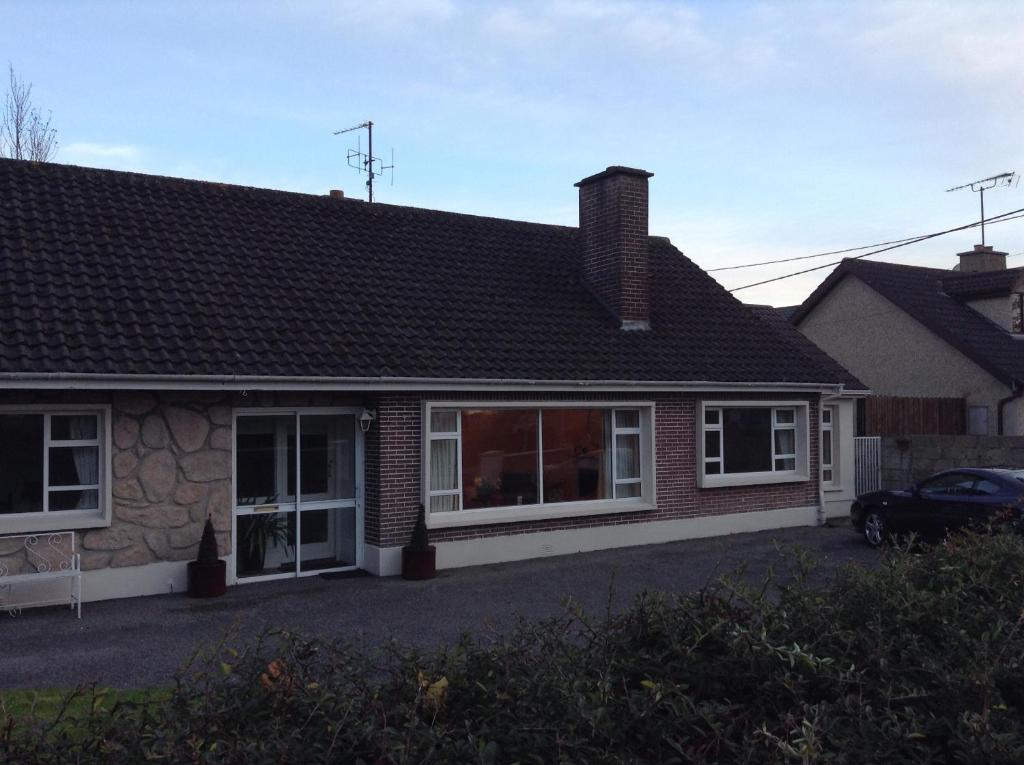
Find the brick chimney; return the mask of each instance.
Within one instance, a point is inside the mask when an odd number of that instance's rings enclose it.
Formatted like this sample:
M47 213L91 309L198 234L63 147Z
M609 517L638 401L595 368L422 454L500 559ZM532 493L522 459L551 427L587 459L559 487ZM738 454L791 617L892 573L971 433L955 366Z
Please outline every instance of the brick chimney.
M980 245L974 245L973 250L964 252L958 253L960 267L960 271L965 273L976 272L1006 270L1007 253L996 251L992 246Z
M648 180L653 174L642 170L617 166L612 166L575 184L579 189L580 225L584 279L596 296L620 320L622 330L643 330L650 329L648 259Z

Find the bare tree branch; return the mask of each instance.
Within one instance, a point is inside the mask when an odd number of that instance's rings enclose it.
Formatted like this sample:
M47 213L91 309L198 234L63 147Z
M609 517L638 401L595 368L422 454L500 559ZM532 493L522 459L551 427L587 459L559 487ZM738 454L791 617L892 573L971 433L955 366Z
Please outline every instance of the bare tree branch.
M32 105L31 97L32 85L24 83L16 77L13 65L9 64L9 86L0 117L0 156L43 162L49 161L55 155L58 145L56 138L56 129L51 127L52 113L48 112L45 118L39 109Z

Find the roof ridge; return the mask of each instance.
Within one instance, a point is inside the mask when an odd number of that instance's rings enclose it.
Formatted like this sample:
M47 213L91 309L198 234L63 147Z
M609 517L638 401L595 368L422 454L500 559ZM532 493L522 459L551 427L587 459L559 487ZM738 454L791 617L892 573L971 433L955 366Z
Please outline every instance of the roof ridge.
M849 265L866 264L874 266L879 266L898 269L933 272L952 274L958 273L951 270L934 267L913 265L909 264L895 263L888 261L871 261L860 258L844 258L839 265Z
M946 278L955 279L967 279L983 277L988 278L1010 274L1017 272L1024 272L1024 266L995 270L966 272L958 271L951 271Z
M462 217L490 221L573 231L578 231L578 226L515 219L496 216L382 202L367 203L363 200L352 197L335 198L329 195L224 182L115 169L93 167L55 162L40 162L0 157L0 164L19 165L45 171L51 168L59 168L61 172L76 171L129 178L151 183L192 185L223 190L272 196L295 197L324 204L328 203L335 204L360 203L377 210L381 209L418 214L433 214ZM668 238L651 235L650 238Z

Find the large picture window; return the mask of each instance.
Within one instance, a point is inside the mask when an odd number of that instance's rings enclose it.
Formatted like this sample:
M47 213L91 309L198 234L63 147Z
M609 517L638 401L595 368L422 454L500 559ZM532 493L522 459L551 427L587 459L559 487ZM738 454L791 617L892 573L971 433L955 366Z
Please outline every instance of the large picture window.
M477 523L500 519L501 511L527 508L537 513L593 503L611 508L620 500L642 501L651 488L648 473L650 408L575 406L547 407L449 407L438 404L429 407L425 457L427 505L433 519L486 515Z
M0 411L0 531L26 531L77 527L83 519L88 527L103 519L106 476L104 452L105 435L103 413L98 411L69 412L63 411Z
M702 405L698 437L701 485L706 487L807 480L806 424L807 404L803 402L780 404L738 402L708 402Z

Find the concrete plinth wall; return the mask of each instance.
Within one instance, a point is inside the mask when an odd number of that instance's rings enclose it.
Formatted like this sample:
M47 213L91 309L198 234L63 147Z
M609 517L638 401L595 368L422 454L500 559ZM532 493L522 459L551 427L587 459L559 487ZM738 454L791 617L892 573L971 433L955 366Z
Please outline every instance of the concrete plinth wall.
M917 435L902 437L886 437L882 438L881 476L883 489L903 489L939 471L959 467L1015 467L1024 469L1024 436Z

